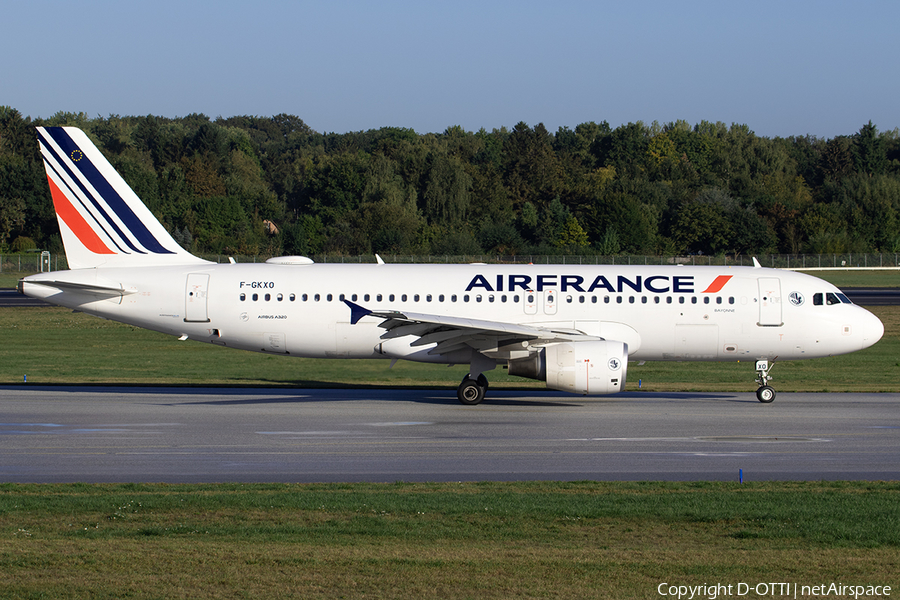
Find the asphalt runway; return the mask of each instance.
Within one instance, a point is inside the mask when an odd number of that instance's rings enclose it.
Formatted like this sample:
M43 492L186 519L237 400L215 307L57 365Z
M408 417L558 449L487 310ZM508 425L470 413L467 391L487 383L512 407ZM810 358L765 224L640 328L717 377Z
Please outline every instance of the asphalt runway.
M21 294L16 289L0 289L0 307L23 307L46 306L52 305L41 299L32 298Z
M21 385L0 387L0 482L348 482L530 480L737 480L742 469L744 480L900 480L900 394L843 394L783 393L769 406L756 401L754 393L626 393L610 397L588 398L545 392L490 391L485 403L471 408L457 403L454 390L362 389L330 390L80 387L35 387Z

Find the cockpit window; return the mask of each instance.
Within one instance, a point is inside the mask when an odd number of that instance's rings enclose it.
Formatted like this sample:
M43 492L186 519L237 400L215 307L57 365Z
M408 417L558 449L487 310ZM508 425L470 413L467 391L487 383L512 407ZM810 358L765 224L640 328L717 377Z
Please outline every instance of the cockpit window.
M824 305L852 304L852 301L844 294L839 292L837 293L827 292L829 293L815 293L813 296L813 305L818 306Z

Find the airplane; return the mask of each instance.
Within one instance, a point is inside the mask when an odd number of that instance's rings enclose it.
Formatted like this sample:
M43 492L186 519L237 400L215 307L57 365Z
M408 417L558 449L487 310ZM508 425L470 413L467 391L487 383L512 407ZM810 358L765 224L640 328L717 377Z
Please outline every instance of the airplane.
M303 256L283 256L252 264L217 264L195 256L180 247L83 131L70 127L38 127L38 139L70 270L36 274L20 279L17 289L23 294L89 314L176 336L231 348L296 357L369 358L469 365L469 372L456 389L459 401L469 406L481 403L488 387L486 373L501 365L512 375L544 381L549 389L585 395L613 394L624 390L629 361L749 361L755 364L758 401L769 404L776 398L769 372L774 362L839 355L870 347L882 337L885 327L875 315L854 304L836 286L806 274L754 266L667 266L471 264L437 265L375 264L317 264Z

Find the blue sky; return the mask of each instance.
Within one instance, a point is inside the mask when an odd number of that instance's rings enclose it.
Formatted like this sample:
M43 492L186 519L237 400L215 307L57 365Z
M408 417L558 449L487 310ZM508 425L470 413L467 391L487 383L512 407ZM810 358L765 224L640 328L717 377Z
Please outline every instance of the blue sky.
M344 2L270 0L202 2L159 0L154 2L30 0L4 3L0 101L31 117L48 117L59 111L84 112L91 116L152 114L171 117L200 113L215 116L295 114L319 132L347 132L391 126L412 128L420 133L440 132L455 124L469 131L543 122L550 131L589 121L608 121L613 127L633 121L717 121L743 123L762 136L853 134L870 119L882 132L900 127L900 3L884 1L621 1L492 2L488 0Z

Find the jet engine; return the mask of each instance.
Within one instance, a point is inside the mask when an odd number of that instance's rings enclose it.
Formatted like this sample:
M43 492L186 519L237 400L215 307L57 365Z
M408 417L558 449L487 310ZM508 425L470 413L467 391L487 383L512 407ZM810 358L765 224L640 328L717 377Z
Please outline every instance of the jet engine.
M626 378L628 350L627 344L617 341L595 341L556 343L548 345L526 358L509 360L509 374L517 376L546 381L547 388L584 395L600 395L617 393L624 389Z

